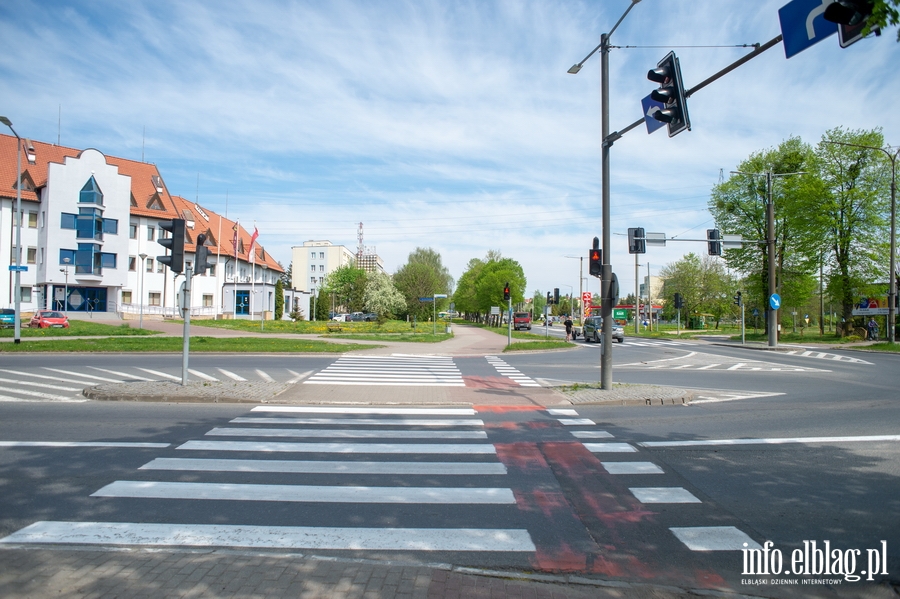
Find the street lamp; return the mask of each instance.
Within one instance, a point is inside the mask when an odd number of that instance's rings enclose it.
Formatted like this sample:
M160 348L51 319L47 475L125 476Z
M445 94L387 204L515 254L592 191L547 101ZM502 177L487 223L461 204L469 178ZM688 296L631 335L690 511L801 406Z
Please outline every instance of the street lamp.
M609 133L609 70L608 57L610 45L609 41L611 36L630 11L641 0L631 0L631 4L609 32L601 35L601 43L580 62L570 68L567 73L577 74L588 59L599 49L601 53L601 114L602 130L601 134L602 156L602 194L601 198L602 226L602 251L603 261L601 279L602 350L601 355L601 389L612 390L612 308L609 296L612 277L612 270L610 262L611 253L610 214L610 161L609 150L615 139L611 139Z
M0 116L0 123L9 127L17 139L17 164L16 195L16 210L17 221L16 234L16 251L14 285L14 309L15 313L14 336L14 343L19 344L21 340L21 234L22 221L21 200L21 152L22 140L18 134L14 129L10 120L4 116Z
M65 273L65 283L64 306L64 310L67 316L68 300L68 284L69 268L70 258L66 256L63 260L65 267L59 270Z
M140 307L139 328L142 329L143 312L144 302L144 298L143 294L144 288L145 261L148 256L145 252L138 255L141 259L141 268L140 295L139 299L140 303Z
M890 277L888 303L888 332L887 337L888 343L895 343L895 331L896 313L895 304L897 296L896 265L895 261L896 249L896 161L900 152L900 148L893 154L885 148L833 141L826 141L826 143L855 147L864 149L879 150L886 154L891 163L891 206L890 229L890 256L889 263Z

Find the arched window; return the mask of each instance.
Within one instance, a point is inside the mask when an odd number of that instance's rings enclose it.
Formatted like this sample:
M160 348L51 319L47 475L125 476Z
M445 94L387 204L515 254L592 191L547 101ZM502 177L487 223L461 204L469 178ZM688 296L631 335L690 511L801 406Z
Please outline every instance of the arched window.
M85 185L80 191L79 200L80 203L90 203L102 206L103 204L103 194L98 185L93 175Z

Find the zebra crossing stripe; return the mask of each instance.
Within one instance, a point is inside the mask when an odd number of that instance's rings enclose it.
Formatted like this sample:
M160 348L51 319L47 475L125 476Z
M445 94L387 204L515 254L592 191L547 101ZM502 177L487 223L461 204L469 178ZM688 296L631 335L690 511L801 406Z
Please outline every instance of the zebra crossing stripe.
M353 550L529 552L535 552L536 548L527 530L518 529L418 528L364 528L306 527L143 523L113 522L54 522L40 521L0 540L7 544L57 544L145 546L230 547L261 549Z
M415 453L430 454L496 454L493 444L420 444L410 443L406 444L374 443L292 443L229 441L188 441L176 448L182 450L219 451L274 452L367 454L411 454Z
M479 419L401 419L355 418L351 419L343 418L302 418L280 417L237 417L228 422L235 424L283 424L312 425L348 425L403 426L441 427L458 427L467 426L484 427L484 421Z
M48 389L52 389L62 391L68 391L79 392L83 390L80 388L65 387L61 386L35 382L18 380L12 379L0 378L0 382L29 386L31 386Z
M139 369L155 376L170 380L181 381L181 377L173 375L163 372L145 368L139 366Z
M218 379L212 376L193 369L189 369L188 372L202 379L213 382L218 382Z
M27 442L23 441L0 441L0 447L35 447L68 448L88 447L97 448L167 448L171 444L167 443L129 442L74 442L66 441L62 442L46 441Z
M103 372L116 375L122 377L126 380L152 381L152 379L147 378L132 374L98 367L94 366L89 366L89 368Z
M272 383L276 382L274 378L269 375L269 374L261 370L257 369L255 371L258 376L263 380L267 382Z
M266 405L253 407L250 412L274 412L285 413L348 414L394 415L474 416L477 412L471 408L409 408L375 407L329 406L280 406Z
M325 474L421 475L437 476L452 475L470 476L507 474L506 466L499 462L386 462L364 461L333 461L329 460L315 461L283 460L221 459L189 458L156 458L139 468L143 470L198 471L215 472L239 472Z
M63 396L21 389L8 389L7 391L36 398L60 401L85 401L86 399L82 399L70 396ZM10 400L14 401L19 398L14 398L10 396Z
M267 428L224 428L218 427L210 430L206 435L213 436L282 437L357 439L382 439L386 438L407 439L487 439L487 433L483 431L463 431L445 430L441 431L425 430L420 431L412 430L373 430L351 429L295 429L283 428L279 429Z
M227 377L233 380L240 382L246 382L247 379L236 374L230 371L220 368L215 368L220 372Z
M105 382L115 383L122 382L118 379L113 379L92 375L69 371L61 369L52 368L48 367L42 367L45 369L50 371L77 377L85 378Z
M511 490L506 488L426 487L332 486L281 485L269 484L242 484L142 481L116 481L92 493L92 497L176 499L245 501L268 501L314 503L324 502L336 503L467 504L515 504L516 500Z

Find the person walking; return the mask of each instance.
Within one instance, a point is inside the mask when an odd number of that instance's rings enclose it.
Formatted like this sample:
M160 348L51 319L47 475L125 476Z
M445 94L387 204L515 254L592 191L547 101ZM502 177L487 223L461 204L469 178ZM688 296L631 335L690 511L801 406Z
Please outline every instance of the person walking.
M572 341L573 322L567 314L564 324L566 331L566 341Z

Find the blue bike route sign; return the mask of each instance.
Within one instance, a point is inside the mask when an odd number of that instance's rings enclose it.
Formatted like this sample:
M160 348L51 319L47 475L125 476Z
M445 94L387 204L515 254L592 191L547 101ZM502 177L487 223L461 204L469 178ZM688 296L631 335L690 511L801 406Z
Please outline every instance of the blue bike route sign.
M826 7L834 0L793 0L778 10L786 58L790 58L826 38L838 32L838 25L825 20L823 15Z

